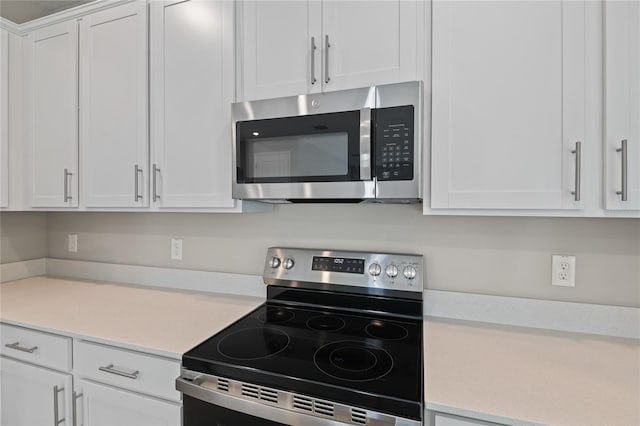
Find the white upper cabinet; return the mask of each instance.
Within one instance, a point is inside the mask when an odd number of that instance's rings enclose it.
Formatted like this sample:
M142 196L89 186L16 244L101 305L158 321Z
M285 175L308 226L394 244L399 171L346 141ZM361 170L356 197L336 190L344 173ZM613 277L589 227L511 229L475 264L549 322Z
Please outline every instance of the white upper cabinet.
M311 92L321 91L321 31L320 24L321 2L311 0L299 1L244 1L239 3L242 33L242 44L237 54L242 58L242 91L244 100L291 96Z
M78 205L78 164L77 75L78 65L77 52L78 34L76 22L64 22L29 33L25 39L26 103L25 129L29 146L28 163L30 203L32 207L73 207Z
M234 98L234 18L233 3L228 1L189 0L185 1L158 1L151 3L151 177L152 181L151 198L153 207L186 208L204 208L233 207L235 203L231 195L231 127L230 106Z
M149 205L148 190L149 175L148 160L148 124L147 115L148 105L147 48L147 4L141 0L85 16L80 22L80 96L81 191L84 205L88 207L144 207Z
M583 1L437 1L433 3L432 30L432 120L431 143L431 209L521 209L528 210L581 209L584 192L581 187L580 164L575 163L585 149L585 7Z
M420 2L413 0L386 0L373 2L320 0L300 1L244 1L240 3L240 45L239 92L243 100L259 99L343 89L417 79L418 63L421 57L418 51L418 25L422 15L418 10Z
M7 31L3 29L0 32L0 207L5 208L9 206L9 162L8 158L9 152L8 148L9 134L9 117L8 113L9 97L8 93L9 83L8 77L9 71L9 35Z
M604 8L604 35L605 109L604 164L605 172L604 194L605 208L611 210L640 210L640 2L635 0L606 1Z
M360 1L332 1L322 1L322 20L323 84L325 90L335 90L413 80L417 79L418 43L418 2L405 0L364 2Z

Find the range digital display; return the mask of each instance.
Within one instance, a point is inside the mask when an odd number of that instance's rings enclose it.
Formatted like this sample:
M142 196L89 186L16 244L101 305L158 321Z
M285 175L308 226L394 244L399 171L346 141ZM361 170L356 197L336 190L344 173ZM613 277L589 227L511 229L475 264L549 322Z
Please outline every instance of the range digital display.
M359 259L336 257L327 257L313 256L312 266L312 270L319 271L341 272L345 273L364 274L365 263L364 259Z

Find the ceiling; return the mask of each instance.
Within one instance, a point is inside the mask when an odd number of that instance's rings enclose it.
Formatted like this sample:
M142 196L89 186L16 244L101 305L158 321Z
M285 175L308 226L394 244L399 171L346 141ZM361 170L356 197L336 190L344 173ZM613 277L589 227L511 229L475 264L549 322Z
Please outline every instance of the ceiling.
M58 12L67 9L92 1L90 0L0 0L0 16L15 23L20 24Z

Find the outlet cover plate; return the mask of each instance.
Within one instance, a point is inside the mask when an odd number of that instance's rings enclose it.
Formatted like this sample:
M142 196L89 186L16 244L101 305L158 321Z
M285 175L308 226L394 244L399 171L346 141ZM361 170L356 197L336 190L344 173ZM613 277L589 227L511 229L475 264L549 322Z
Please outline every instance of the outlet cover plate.
M78 249L78 245L77 234L68 234L68 252L77 253Z
M174 260L182 260L183 239L181 238L172 238L171 241L171 259Z
M576 260L576 256L572 255L552 255L552 277L551 284L555 286L575 287Z

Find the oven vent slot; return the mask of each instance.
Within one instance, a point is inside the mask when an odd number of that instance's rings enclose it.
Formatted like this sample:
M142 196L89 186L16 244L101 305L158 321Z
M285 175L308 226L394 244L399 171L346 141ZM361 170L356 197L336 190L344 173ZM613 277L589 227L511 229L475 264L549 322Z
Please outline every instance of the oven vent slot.
M277 404L278 402L278 392L274 390L265 388L260 388L260 399L269 402Z
M310 398L297 395L293 395L293 407L297 409L321 415L329 417L334 417L335 413L334 404L328 402Z
M304 411L313 412L313 400L310 398L303 397L298 395L294 395L293 398L293 407Z
M256 399L259 399L259 389L257 386L246 384L242 384L241 391L241 395Z
M241 395L244 396L255 399L259 399L268 402L278 404L278 392L275 390L254 385L243 383L241 387Z
M221 391L228 392L229 390L229 382L227 379L221 378L217 378L217 389Z
M351 422L356 424L360 424L364 425L367 424L367 414L365 410L357 409L352 407L351 412Z
M327 402L318 400L314 400L314 412L318 414L321 414L326 416L333 417L334 415L334 404Z

